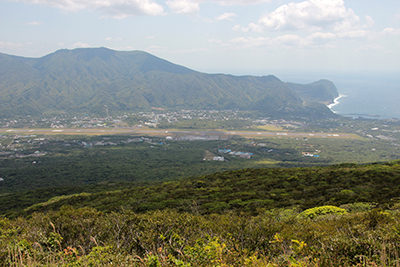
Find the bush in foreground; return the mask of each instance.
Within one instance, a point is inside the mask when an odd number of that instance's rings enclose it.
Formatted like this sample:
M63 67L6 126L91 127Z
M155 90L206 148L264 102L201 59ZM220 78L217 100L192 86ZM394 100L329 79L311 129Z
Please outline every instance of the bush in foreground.
M239 214L230 213L226 214L199 215L171 210L156 211L140 214L125 210L106 214L91 208L74 209L65 205L58 211L45 214L35 213L30 218L0 219L0 265L5 266L188 266L398 266L400 250L400 212L396 210L390 211L374 210L354 213L336 212L310 219L300 215L296 210L275 210L262 212L255 217L245 213Z

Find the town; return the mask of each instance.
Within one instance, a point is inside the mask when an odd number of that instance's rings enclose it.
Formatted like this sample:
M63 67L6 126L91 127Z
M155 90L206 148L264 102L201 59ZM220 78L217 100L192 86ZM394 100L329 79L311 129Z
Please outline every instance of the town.
M218 146L211 149L204 145L205 149L213 152L203 159L221 161L234 157L256 160L260 157L275 158L281 160L288 158L292 161L313 160L327 160L334 163L341 157L335 152L335 142L349 148L345 150L352 155L349 160L353 158L362 161L363 157L377 158L379 151L386 151L383 156L391 159L399 158L398 154L400 134L400 122L395 119L386 120L340 117L328 120L298 119L283 119L255 116L244 111L226 110L185 110L171 111L156 109L148 112L139 112L99 118L87 115L77 116L61 115L57 116L36 118L29 116L23 118L5 119L0 120L0 159L10 158L37 157L48 155L49 151L45 149L48 144L62 148L77 147L90 148L98 146L119 146L137 142L145 143L149 146L167 146L171 142L195 142L199 141L220 142ZM250 141L241 141L246 147L227 147L222 144L232 139L243 138ZM363 144L368 144L368 148L357 154L360 149L352 148L352 143ZM267 146L268 140L280 139L278 146ZM297 152L278 153L283 147L289 147ZM245 149L250 144L254 144L258 149L252 148L251 152ZM343 141L331 141L327 139L343 139ZM349 138L354 141L344 141Z

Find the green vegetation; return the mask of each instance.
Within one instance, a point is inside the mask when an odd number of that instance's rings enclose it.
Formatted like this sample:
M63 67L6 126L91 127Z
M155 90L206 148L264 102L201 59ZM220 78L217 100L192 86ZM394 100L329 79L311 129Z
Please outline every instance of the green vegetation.
M303 99L292 89L293 85L286 84L272 75L260 77L250 76L237 76L218 74L211 75L198 72L171 63L141 51L121 52L110 50L106 48L86 48L88 49L60 50L41 58L25 58L0 54L0 118L12 118L29 116L43 116L51 114L61 115L65 114L76 115L88 114L103 117L141 110L149 110L153 107L167 109L231 109L252 110L268 116L291 116L336 117L327 107L319 103L303 103ZM314 94L324 96L314 100L325 102L332 101L337 90L332 83L321 81L314 84L301 86L302 90L307 92L307 101Z
M400 266L400 172L399 149L400 128L398 120L373 120L342 118L333 114L323 103L331 102L338 94L333 82L323 80L305 85L285 83L273 76L255 77L249 76L209 75L178 66L143 52L120 52L100 48L92 49L61 50L39 59L24 58L0 54L0 127L5 128L0 137L0 266L289 266ZM158 128L146 133L163 137L135 136L134 130ZM129 135L104 135L106 130L117 133L121 126ZM76 135L84 130L94 136ZM52 135L41 135L39 129L46 133L46 127ZM58 135L64 131L71 136Z
M345 214L347 213L346 209L335 207L337 206L323 206L319 207L315 207L304 211L299 215L308 218L313 219L322 215L333 214L339 214L337 215ZM348 191L352 191L350 190L345 190ZM341 192L342 193L344 190L341 191Z
M375 209L362 212L351 212L344 214L331 214L310 219L302 217L295 209L276 209L262 212L255 216L231 213L204 215L172 210L154 211L140 214L125 210L108 213L103 213L89 207L77 209L64 205L60 210L46 213L34 213L30 218L0 219L0 265L5 266L197 266L352 266L398 266L400 234L400 211L396 209L381 210Z
M400 192L400 166L398 161L386 164L360 165L346 164L324 167L282 169L278 168L266 169L245 169L218 173L175 181L171 181L149 185L138 185L132 188L98 192L82 193L59 197L54 197L45 202L36 204L28 208L11 210L7 209L10 198L6 196L1 197L6 209L1 212L11 216L22 214L27 215L37 212L56 210L65 205L70 205L76 208L87 207L92 207L104 212L109 212L117 210L122 207L135 212L144 212L152 210L174 209L180 212L190 212L194 210L200 214L224 213L230 211L259 214L260 210L279 208L295 207L304 210L324 205L330 205L325 207L304 211L303 216L312 218L319 214L340 213L344 211L329 206L348 205L354 203L378 203L375 205L393 205L397 203ZM18 195L23 199L35 194L31 192ZM364 210L354 206L352 210ZM40 192L47 192L43 188Z
M386 141L361 139L297 138L285 137L279 138L253 139L233 138L228 140L206 141L169 141L159 138L127 136L62 136L28 137L15 139L5 135L0 141L12 145L11 150L5 153L0 161L1 178L0 185L0 214L15 216L34 204L45 202L54 197L84 193L95 194L64 199L50 204L59 206L66 201L74 201L100 197L102 192L110 192L110 198L115 199L121 197L120 204L112 203L104 204L100 210L111 210L123 203L135 203L143 193L134 193L137 188L167 181L175 181L193 177L232 170L256 168L253 173L257 173L259 168L272 168L270 178L273 183L280 183L273 176L281 177L281 172L298 173L298 169L281 170L276 168L288 167L292 168L338 164L344 161L356 163L367 163L399 159L397 147ZM243 203L230 203L236 196L229 196L230 191L225 188L225 179L216 178L217 184L213 181L209 183L210 188L217 187L216 197L225 193L226 201L220 201L220 211L232 206L242 207ZM158 198L152 199L152 192L143 198L148 200L151 204L145 204L138 210L147 210L146 205L151 209L157 209L157 205L161 207L173 207L181 205L180 193L168 201L169 193L158 195L167 202L154 205ZM340 180L341 186L337 188L338 198L346 197L350 201L359 201L362 192L343 184L349 183L345 175L344 180ZM289 186L288 191L279 193L277 199L262 200L264 207L279 207L279 197L289 193L294 189ZM219 152L220 149L253 153L250 159ZM117 191L132 189L131 194L138 196L131 199L119 196ZM307 205L297 202L306 208L329 203L343 204L344 203L328 202L327 198L324 203L311 202ZM215 156L224 156L225 162L219 162L211 160ZM191 192L193 188L183 184L175 185ZM320 157L304 157L303 153L316 153ZM252 194L241 200L244 202L257 196ZM297 192L305 189L298 189L294 195L308 197ZM154 191L155 197L158 190L164 191L162 187ZM292 195L285 200L290 203ZM311 174L310 179L319 179ZM198 195L198 190L193 193L193 197ZM386 188L393 188L389 183ZM189 197L189 202L196 199ZM94 208L99 203L93 202ZM255 197L253 205L258 202Z
M331 81L325 80L321 80L319 81L305 85L291 83L287 83L296 93L300 95L302 99L308 102L333 102L334 98L338 97L339 95L335 86Z
M196 130L173 134L174 140L158 137L123 135L102 136L24 135L15 131L0 135L1 154L0 165L0 235L0 266L284 266L398 266L400 249L400 165L397 141L399 137L398 122L385 121L335 120L327 121L309 120L305 126L295 122L283 122L252 129L258 131L267 131L274 127L281 127L281 131L287 133L308 129L310 133L331 132L357 133L360 138L323 138L279 135L267 138L241 138L231 135L228 140L177 141L186 135L204 136ZM235 120L230 118L223 123L209 120L205 124L228 127L245 127L249 120ZM253 153L249 159L223 152L223 149ZM177 122L182 128L196 126L205 120ZM225 161L219 162L211 160L215 156L223 156ZM137 117L131 123L136 124L142 120Z
M57 136L15 138L4 134L0 141L19 153L33 154L37 151L45 151L46 155L15 158L6 153L0 161L2 175L0 202L0 266L138 266L372 266L397 266L399 261L400 223L400 161L378 164L359 164L350 163L321 167L346 160L361 163L397 157L396 147L384 140L276 137L263 139L250 139L236 138L214 141L168 141L158 138L127 136ZM222 153L217 149L252 152L252 159L245 159ZM225 156L228 161L221 162L202 160L213 155ZM318 153L319 158L302 156L302 152Z
M236 119L232 119L224 122L212 120L186 119L187 120L182 120L178 122L167 123L163 121L156 126L161 129L175 129L173 128L180 129L234 129L249 129L249 127L252 123L248 121Z

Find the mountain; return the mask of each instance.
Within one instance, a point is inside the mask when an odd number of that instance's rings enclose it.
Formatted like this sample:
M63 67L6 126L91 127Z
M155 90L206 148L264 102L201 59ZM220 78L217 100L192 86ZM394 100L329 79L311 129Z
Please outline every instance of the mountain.
M335 86L331 81L323 79L313 83L304 85L301 84L287 83L290 87L293 90L305 101L310 103L313 102L319 102L329 104L333 103L334 98L337 98L339 95Z
M338 93L332 82L324 80L307 85L285 83L274 76L236 76L220 74L205 74L172 63L141 51L122 52L103 48L83 48L71 50L63 49L40 58L29 58L0 54L0 117L10 117L32 115L45 115L61 113L78 114L88 113L101 116L105 115L106 107L112 114L140 110L148 110L152 107L168 109L229 109L252 110L271 116L296 114L302 116L335 116L324 104L330 103Z

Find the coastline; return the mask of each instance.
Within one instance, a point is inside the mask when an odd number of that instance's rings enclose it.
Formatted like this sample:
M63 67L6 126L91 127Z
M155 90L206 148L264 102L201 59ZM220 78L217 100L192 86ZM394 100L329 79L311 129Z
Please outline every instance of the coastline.
M344 97L347 97L347 95L338 94L340 95L336 98L335 98L333 103L326 106L333 112L336 113L336 112L332 110L332 108L338 104L339 104L339 100Z

